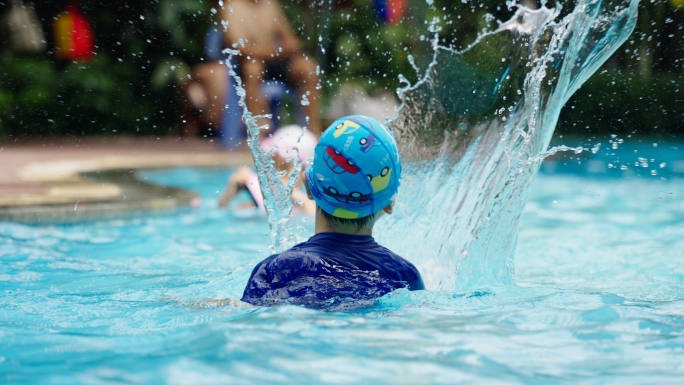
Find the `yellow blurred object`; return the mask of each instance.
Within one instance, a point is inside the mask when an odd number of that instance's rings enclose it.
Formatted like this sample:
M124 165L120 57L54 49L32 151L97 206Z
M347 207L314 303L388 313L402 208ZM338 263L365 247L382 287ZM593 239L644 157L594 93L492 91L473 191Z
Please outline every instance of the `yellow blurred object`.
M62 12L53 23L55 42L55 50L54 54L56 59L60 61L69 59L69 52L71 49L71 33L72 23L70 15L66 12Z
M671 7L677 9L684 9L684 0L670 0L668 1Z

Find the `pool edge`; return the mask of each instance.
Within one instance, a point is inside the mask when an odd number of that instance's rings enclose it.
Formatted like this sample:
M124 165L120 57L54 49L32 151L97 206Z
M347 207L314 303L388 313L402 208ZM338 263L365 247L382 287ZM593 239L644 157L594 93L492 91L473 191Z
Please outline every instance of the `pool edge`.
M39 187L36 191L22 192L4 195L0 201L0 221L28 224L44 224L65 223L119 218L146 213L170 211L189 206L198 195L191 191L179 188L167 187L146 182L139 179L136 172L141 170L180 167L232 167L252 163L251 153L243 152L197 154L178 156L112 156L80 161L54 161L29 164L16 171L23 181Z

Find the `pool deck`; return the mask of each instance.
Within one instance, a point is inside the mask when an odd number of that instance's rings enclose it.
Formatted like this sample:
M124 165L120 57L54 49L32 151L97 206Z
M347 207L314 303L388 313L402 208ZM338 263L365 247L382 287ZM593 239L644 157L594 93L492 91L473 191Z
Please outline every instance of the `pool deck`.
M24 138L0 140L0 219L31 223L111 217L135 211L172 209L190 204L195 195L191 192L146 184L136 180L131 171L142 169L184 166L213 167L228 167L252 163L251 155L246 150L229 152L209 140L171 137L99 137L73 138L56 137L52 138Z

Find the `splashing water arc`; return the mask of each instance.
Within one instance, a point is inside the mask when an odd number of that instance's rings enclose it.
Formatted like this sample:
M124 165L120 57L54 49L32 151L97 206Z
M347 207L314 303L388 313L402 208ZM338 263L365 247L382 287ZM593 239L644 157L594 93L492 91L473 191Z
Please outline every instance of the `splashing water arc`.
M260 130L269 128L259 126L257 122L261 115L253 115L248 109L246 103L246 92L243 86L241 78L234 67L230 64L235 56L241 55L240 50L227 48L221 51L229 57L225 62L230 76L235 78L239 105L243 110L242 119L246 125L247 133L247 143L251 151L259 179L260 188L264 198L264 205L266 209L270 232L270 249L271 253L281 252L302 240L301 234L304 230L303 225L292 227L289 220L293 211L293 204L290 198L295 187L301 165L299 158L295 157L293 169L287 175L287 184L283 185L280 178L283 173L276 168L273 158L269 155L270 151L262 149L260 141ZM271 118L270 114L263 117ZM227 28L227 24L223 26Z
M434 57L423 78L415 84L399 91L402 103L398 116L391 124L400 143L404 164L404 178L394 215L385 218L377 233L378 239L416 264L429 289L462 290L512 283L514 268L513 259L519 224L530 186L544 157L555 150L545 151L551 139L562 107L572 95L628 37L635 28L638 0L580 0L570 14L558 21L561 8L532 10L520 6L512 19L493 32L482 35L475 44L461 52L433 43Z
M378 240L416 264L428 288L442 290L464 290L486 286L511 284L514 270L513 259L519 224L530 186L544 157L558 149L546 150L552 137L561 108L572 95L628 37L635 28L638 0L579 0L573 11L558 22L561 8L532 10L520 6L514 16L495 31L483 34L467 50L459 51L433 43L433 59L421 80L400 90L402 104L397 118L390 123L399 141L404 164L403 181L394 215L383 218L375 234ZM244 110L243 119L248 129L248 142L255 161L265 199L270 227L272 252L281 252L301 240L302 227L291 225L292 203L290 199L299 168L299 164L290 172L288 185L283 185L272 159L262 150L258 140L260 128L256 123L259 116L254 116L246 109L244 88L238 75L226 61L231 75L236 78L240 105ZM227 49L223 52L231 56L240 54L239 50Z

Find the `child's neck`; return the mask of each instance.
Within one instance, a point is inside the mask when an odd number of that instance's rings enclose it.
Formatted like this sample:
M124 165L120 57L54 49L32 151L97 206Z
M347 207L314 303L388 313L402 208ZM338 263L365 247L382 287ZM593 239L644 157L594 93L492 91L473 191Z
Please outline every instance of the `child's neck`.
M332 226L327 222L317 210L315 218L315 234L326 232L331 232L354 235L363 235L372 236L372 226L370 227L366 226L360 229L354 227L350 228L351 227Z

